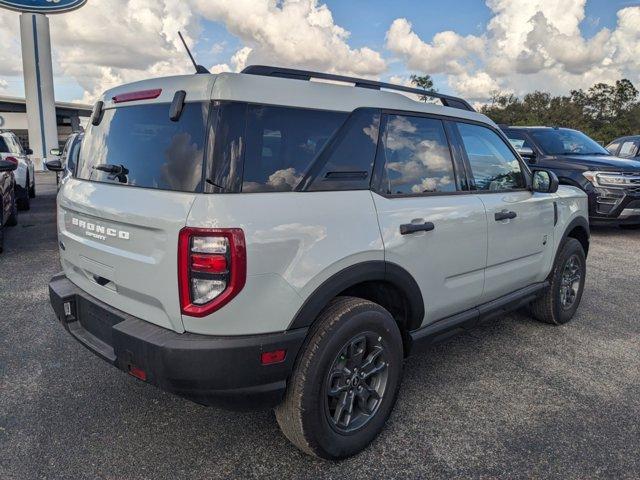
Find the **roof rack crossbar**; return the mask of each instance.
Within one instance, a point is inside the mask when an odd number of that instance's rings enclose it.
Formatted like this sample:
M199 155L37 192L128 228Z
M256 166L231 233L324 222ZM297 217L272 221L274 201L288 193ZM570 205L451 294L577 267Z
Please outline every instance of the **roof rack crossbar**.
M303 80L319 79L326 80L349 83L353 83L355 87L374 89L378 90L383 89L399 91L435 98L440 100L444 106L471 111L475 111L473 107L465 100L461 98L435 92L431 92L416 88L371 80L359 78L318 72L262 65L250 65L240 72L246 74Z

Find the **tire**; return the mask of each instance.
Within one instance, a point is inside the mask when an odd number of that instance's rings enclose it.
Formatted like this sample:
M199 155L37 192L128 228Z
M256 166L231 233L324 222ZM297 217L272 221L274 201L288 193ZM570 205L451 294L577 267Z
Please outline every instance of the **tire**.
M30 196L27 189L26 191L25 189L25 195L17 199L17 202L18 210L22 211L26 211L30 210ZM27 185L28 187L28 182Z
M0 206L0 255L3 251L4 229L3 218L3 210Z
M29 186L29 192L28 194L29 198L35 198L36 196L36 190L35 179L32 186ZM27 182L27 185L29 185L29 179Z
M562 325L571 320L579 306L583 291L586 277L586 257L582 246L579 241L573 238L567 238L561 247L555 261L552 273L550 277L551 283L542 296L532 303L530 309L531 315L538 321L555 325ZM562 275L575 268L574 274L564 277L565 285L570 279L571 283L564 288Z
M16 226L18 222L17 218L18 212L15 190L14 190L12 194L12 208L11 213L6 223L7 226Z
M337 297L325 308L310 330L308 340L299 355L283 401L275 410L277 420L284 435L300 450L310 455L327 459L343 459L358 453L368 446L381 431L395 404L403 367L403 348L401 334L395 321L389 312L377 304L356 297ZM334 395L329 395L329 390L335 390ZM358 363L363 368L356 371ZM346 410L339 407L346 404Z

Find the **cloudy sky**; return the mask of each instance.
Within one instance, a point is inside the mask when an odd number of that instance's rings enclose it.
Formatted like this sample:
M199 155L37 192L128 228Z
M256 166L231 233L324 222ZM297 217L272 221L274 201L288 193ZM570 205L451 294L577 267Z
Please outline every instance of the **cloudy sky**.
M459 94L475 102L486 100L491 91L522 93L538 89L559 93L625 77L640 86L640 1L608 0L198 0L89 0L84 8L68 14L51 16L56 96L58 100L80 100L91 103L99 93L113 85L150 77L187 73L193 71L175 33L180 29L185 33L200 62L214 71L237 71L249 64L263 63L320 70L406 83L410 73L430 73L441 92ZM0 94L23 96L18 20L17 13L1 10L0 23Z

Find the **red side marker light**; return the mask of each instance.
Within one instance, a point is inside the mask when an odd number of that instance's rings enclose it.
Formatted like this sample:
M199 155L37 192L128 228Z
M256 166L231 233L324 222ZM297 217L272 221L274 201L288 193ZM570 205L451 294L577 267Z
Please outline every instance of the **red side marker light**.
M145 371L135 366L131 365L129 367L129 374L143 381L146 381L147 377L147 375Z
M112 99L114 103L120 103L139 100L152 99L159 97L163 89L151 89L149 90L145 90L125 93L114 96Z
M286 356L286 350L282 349L278 349L280 350L276 350L268 352L263 352L261 355L261 361L262 365L267 365L271 364L280 363L284 361Z

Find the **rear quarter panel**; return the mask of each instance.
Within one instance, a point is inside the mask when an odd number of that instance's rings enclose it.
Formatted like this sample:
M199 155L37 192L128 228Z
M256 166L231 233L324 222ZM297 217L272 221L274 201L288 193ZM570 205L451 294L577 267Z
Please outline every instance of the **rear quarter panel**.
M204 318L182 316L185 330L196 333L222 335L255 334L282 331L287 328L307 297L328 278L346 267L361 262L384 259L383 247L374 206L370 191L350 191L346 192L302 192L198 195L188 219L187 226L207 228L243 228L247 245L247 283L238 296L220 310Z

